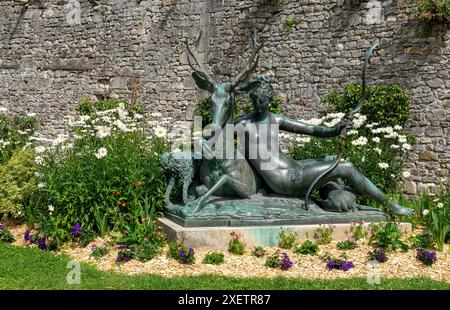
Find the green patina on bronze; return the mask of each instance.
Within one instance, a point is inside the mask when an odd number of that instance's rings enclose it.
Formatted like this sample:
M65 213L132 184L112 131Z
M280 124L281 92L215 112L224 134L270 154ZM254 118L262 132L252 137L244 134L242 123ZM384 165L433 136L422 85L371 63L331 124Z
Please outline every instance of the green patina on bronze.
M396 215L411 215L412 211L388 200L381 191L349 162L341 161L343 148L336 157L296 161L280 152L278 142L278 129L288 132L326 138L339 136L342 141L355 113L364 103L364 95L356 109L334 127L316 126L303 123L283 115L269 113L269 103L274 94L269 79L264 76L258 76L253 80L245 81L257 66L259 51L263 44L256 45L256 36L252 35L253 50L249 60L243 69L231 83L220 83L203 68L186 42L189 63L194 71L192 75L198 87L211 93L211 100L213 116L212 130L223 134L199 140L204 155L199 165L199 185L196 189L198 198L186 204L187 189L186 185L183 197L186 205L172 205L168 199L170 192L166 196L168 202L167 217L184 226L226 226L342 223L358 221L377 221L386 219L385 215L378 209L357 205L355 192L368 196L386 207L389 213ZM228 123L244 129L246 134L240 136L238 131L239 143L231 145L235 150L234 154L244 154L243 158L219 159L216 151L211 148L216 137L227 139L224 128ZM254 108L253 112L238 120L233 120L234 98L237 92L248 92ZM366 56L362 79L364 89L367 63L374 47L371 47ZM189 167L197 167L192 155L188 155L184 159ZM319 189L320 199L308 199L313 188ZM272 155L269 162L261 156L264 147ZM266 141L260 141L260 131L263 127L267 129ZM256 157L249 156L252 147L258 150ZM225 155L227 143L221 151ZM196 47L201 37L201 33L196 40ZM265 168L269 163L273 169ZM169 187L174 185L171 179ZM343 179L348 185L342 184Z

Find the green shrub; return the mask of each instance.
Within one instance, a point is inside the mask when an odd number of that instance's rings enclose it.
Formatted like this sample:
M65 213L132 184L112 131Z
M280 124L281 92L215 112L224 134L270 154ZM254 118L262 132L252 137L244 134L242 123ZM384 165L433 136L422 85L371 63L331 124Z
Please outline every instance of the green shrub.
M450 0L417 0L417 8L416 19L421 23L429 26L440 25L444 25L448 27L450 23Z
M185 264L191 264L195 262L195 253L193 249L189 247L189 248L181 242L173 241L168 244L170 245L169 246L168 257L175 259L179 262Z
M420 248L426 249L430 250L434 248L436 244L431 234L427 232L422 233L418 235L412 236L407 240L409 240L411 244L411 248L415 249Z
M0 224L0 242L11 243L15 241L15 239L14 237L6 226L2 224Z
M332 240L333 237L332 236L334 230L334 226L322 227L323 226L319 227L314 231L314 239L316 240L317 244L322 245L329 244Z
M284 19L283 23L285 27L287 32L292 32L293 28L294 27L296 23L295 20L289 18L285 18L287 19Z
M35 131L37 120L31 113L27 116L13 115L15 116L4 114L3 108L0 107L0 164L7 162L13 155L16 151L22 149L28 142L30 137Z
M443 251L444 244L448 237L450 233L450 187L448 186L441 185L440 191L438 197L431 202L428 199L429 205L428 204L429 209L423 208L422 215L424 218L427 230L431 233L439 251Z
M251 253L252 256L259 257L264 257L266 254L266 250L261 246L255 246Z
M122 243L130 245L140 244L146 237L154 241L162 237L156 235L155 212L163 209L166 183L159 156L166 148L166 141L153 135L150 140L144 130L145 122L142 116L136 112L135 107L129 107L122 102L107 101L93 105L93 112L89 113L89 103L83 102L83 114L74 122L69 135L60 135L43 153L34 158L39 164L39 182L45 185L30 200L26 210L28 219L39 228L40 232L56 239L58 243L70 240L79 241L85 236L98 234L102 235L109 232ZM78 223L81 228L81 237L74 236L72 230Z
M299 254L306 255L317 255L317 254L319 250L319 246L315 243L309 240L307 240L295 248L295 252Z
M287 233L282 227L279 234L279 241L278 246L283 249L291 249L294 245L297 236L295 232Z
M410 117L409 102L408 95L400 85L376 85L367 88L367 98L360 114L356 114L352 126L352 130L348 130L345 142L345 148L344 159L350 162L384 192L389 192L398 188L398 180L403 164L407 158L407 153L415 142L415 137L411 134L404 132L403 128ZM351 84L345 86L343 94L335 91L323 97L321 101L330 106L332 110L340 113L331 113L320 118L307 121L316 124L322 124L329 127L334 126L345 113L354 109L360 100L361 84ZM296 160L301 160L313 158L325 158L329 156L335 156L338 152L338 138L327 139L311 137L304 138L298 137L289 147L289 154ZM368 204L369 198L358 196L359 203Z
M91 256L98 260L108 254L108 249L106 245L98 246L97 244L93 244L92 247L91 252Z
M219 252L208 252L204 258L203 261L203 263L208 264L219 265L223 263L224 261L224 254Z
M241 234L239 233L232 232L231 235L232 237L228 245L228 251L231 253L239 255L243 255L245 250L245 245L241 240Z
M162 249L162 241L156 238L152 240L147 240L142 243L138 248L136 254L136 258L140 261L146 262L152 259L160 254Z
M268 256L266 260L265 265L266 266L270 268L279 268L281 265L281 260L279 252L279 250L278 250L272 255Z
M380 126L393 126L397 125L404 126L410 117L409 100L409 95L402 86L393 84L389 85L383 84L372 86L367 86L367 93L365 102L360 112L367 117L367 123L379 123ZM362 87L360 83L344 85L344 94L335 91L322 97L322 102L331 106L333 111L346 113L354 109L358 105L361 95Z
M362 224L358 224L354 226L352 224L352 230L351 234L352 238L356 240L356 241L367 237L367 233L364 229Z
M0 217L9 217L18 218L22 216L24 212L24 204L31 195L37 190L36 174L36 166L34 160L34 155L31 149L17 150L12 157L7 161L0 165Z
M425 234L431 234L434 243L436 243L438 250L442 251L445 242L449 242L450 236L450 187L447 185L441 184L439 191L436 196L432 197L427 193L422 193L420 197L411 201L407 200L401 194L397 201L401 204L407 207L414 209L415 212L412 217L402 217L401 220L411 222L414 228L417 228L425 226L424 230ZM422 248L427 249L424 245Z
M357 243L350 240L344 240L346 241L341 241L337 243L337 248L341 250L350 250L354 249L358 247Z
M403 164L407 158L407 154L414 140L411 136L402 131L402 126L397 126L379 127L378 123L367 123L366 115L360 114L355 117L353 124L353 129L347 132L347 136L344 142L345 148L344 159L350 162L379 188L384 192L388 192L397 188L398 184L398 178L402 169ZM292 141L288 151L290 155L296 160L302 160L314 158L325 158L329 156L335 156L338 152L338 142L337 138L326 139L313 137L309 137L303 138L299 137ZM319 124L323 123L326 126L334 126L340 119L344 115L341 113L333 113L313 121ZM362 203L367 203L367 199L359 202Z
M369 244L372 244L376 247L380 247L386 249L386 251L390 251L400 249L405 252L408 250L408 246L402 241L403 233L399 229L395 222L385 222L387 223L371 224L371 236L369 240Z

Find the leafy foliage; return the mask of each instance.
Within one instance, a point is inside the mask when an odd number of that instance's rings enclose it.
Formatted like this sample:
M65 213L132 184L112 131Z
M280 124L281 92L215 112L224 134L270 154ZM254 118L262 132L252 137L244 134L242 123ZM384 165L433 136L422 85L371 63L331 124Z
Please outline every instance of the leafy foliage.
M203 263L208 264L219 265L223 263L224 261L224 254L219 252L208 252L204 258L203 261Z
M317 254L319 250L319 246L313 242L309 240L306 240L300 245L295 248L295 252L299 254L306 255L315 255Z
M358 247L357 243L350 240L345 240L337 243L337 248L341 250L350 250L354 249Z
M412 236L407 240L409 240L411 244L411 248L415 248L432 249L435 247L435 240L434 242L433 237L430 233L426 232L422 233L418 235Z
M153 238L152 240L148 240L148 239L141 243L136 253L136 258L140 261L146 262L154 258L160 254L162 250L162 244L164 243L162 239L160 238Z
M6 226L2 224L0 224L0 242L11 243L15 241L15 239L14 237Z
M334 229L334 227L330 226L326 227L324 226L320 226L322 227L318 227L314 232L314 239L316 240L317 244L322 245L328 244L332 241L333 237L332 236Z
M193 249L189 247L189 248L181 242L173 241L169 243L169 247L168 256L171 258L175 259L179 262L185 264L191 264L195 262L195 253Z
M294 245L297 236L295 232L287 233L282 227L279 234L279 241L278 246L283 249L291 249Z
M4 114L0 111L0 164L7 162L13 155L16 151L23 148L28 142L29 137L33 134L36 128L37 121L35 117L30 114L29 116L24 116L16 115L12 116Z
M19 218L24 212L24 205L27 200L37 189L37 183L35 174L36 170L36 165L34 161L34 155L32 149L24 149L22 150L17 150L9 160L2 164L0 164L0 217L8 217Z
M93 244L91 250L91 256L95 258L97 260L101 259L103 257L108 254L108 249L106 245L98 246L97 244Z
M281 265L281 258L279 252L279 250L278 250L273 254L268 256L264 265L270 268L279 268Z
M369 243L377 247L381 247L389 251L400 249L405 252L408 250L408 246L402 241L403 234L400 230L395 222L387 222L385 223L375 224L371 224L371 236L369 240Z
M360 114L367 115L367 123L378 123L382 126L393 126L397 125L404 126L410 117L409 100L409 95L402 86L394 84L379 84L381 85L368 86L367 91L366 100ZM346 113L354 109L358 104L361 97L362 87L360 83L344 85L344 94L335 91L328 94L322 98L322 102L331 106L333 111Z
M450 23L450 0L417 0L417 9L416 18L420 23L425 24L431 26L439 24L448 26Z
M258 257L262 257L266 255L266 250L261 246L255 246L251 253L252 256Z
M231 235L232 237L228 245L228 251L231 253L239 255L243 255L245 250L245 245L241 240L241 235L238 233L232 232Z
M38 171L40 176L38 181L44 185L29 201L26 211L27 219L33 224L38 226L41 233L52 237L59 243L70 240L79 241L85 236L91 236L82 242L87 243L97 234L103 235L109 231L121 243L137 247L142 241L149 239L157 244L162 237L157 235L158 230L155 224L156 211L162 209L166 184L159 156L165 149L164 141L156 137L148 138L144 130L143 117L138 114L135 107L129 107L122 102L110 100L94 104L84 101L78 110L83 113L74 123L68 136L61 135L41 154L34 159L39 163ZM70 231L79 222L83 233L77 239Z

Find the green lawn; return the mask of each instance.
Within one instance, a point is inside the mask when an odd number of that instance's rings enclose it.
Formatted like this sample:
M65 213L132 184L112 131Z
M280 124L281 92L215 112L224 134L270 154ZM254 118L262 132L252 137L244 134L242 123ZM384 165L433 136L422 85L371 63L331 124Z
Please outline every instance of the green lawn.
M81 285L70 285L66 283L66 275L71 270L67 268L67 264L70 259L66 256L59 256L33 248L21 248L0 243L0 289L147 289L166 290L217 289L221 290L231 289L242 290L246 289L265 290L278 289L282 290L319 289L333 289L337 290L348 289L450 289L450 284L421 278L410 280L383 280L381 285L371 286L367 284L366 279L360 278L345 280L315 280L276 278L272 279L262 279L258 278L244 279L204 275L205 276L168 278L150 275L128 276L122 275L112 272L100 272L93 267L85 264L81 264Z

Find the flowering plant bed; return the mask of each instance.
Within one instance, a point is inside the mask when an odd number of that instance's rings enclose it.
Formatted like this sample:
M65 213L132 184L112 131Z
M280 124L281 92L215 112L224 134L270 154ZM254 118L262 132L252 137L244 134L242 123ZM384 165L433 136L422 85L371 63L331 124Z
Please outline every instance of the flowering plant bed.
M367 274L371 269L367 253L375 250L368 243L367 238L357 241L359 247L346 253L349 259L355 266L346 272L329 272L324 263L322 257L327 254L333 257L339 257L343 252L337 248L337 242L333 241L326 245L321 245L316 256L298 254L291 250L282 250L289 258L293 266L287 270L273 269L265 266L266 257L257 257L252 255L250 250L241 255L237 255L223 251L224 261L221 265L205 264L202 260L211 252L207 250L195 250L195 262L188 264L184 264L175 259L168 257L169 247L165 246L159 254L149 261L143 262L136 259L129 260L125 263L118 264L117 259L119 250L116 246L111 248L106 255L96 259L91 255L93 244L101 244L110 242L110 239L97 238L89 246L85 247L72 243L67 244L58 250L58 254L65 254L79 261L88 263L103 271L114 270L123 274L149 274L173 277L178 276L194 276L204 274L210 274L244 278L258 277L271 278L282 276L292 278L321 279L348 279L354 277L361 277L366 278ZM450 283L450 260L448 256L448 245L445 245L444 252L438 253L438 258L431 266L427 266L417 259L415 249L404 252L399 250L389 252L389 260L380 265L381 279L394 278L401 278L405 279L423 277ZM9 227L16 240L13 245L25 247L37 247L37 245L26 242L23 236L27 228L25 225ZM279 248L263 248L267 253L275 253Z

